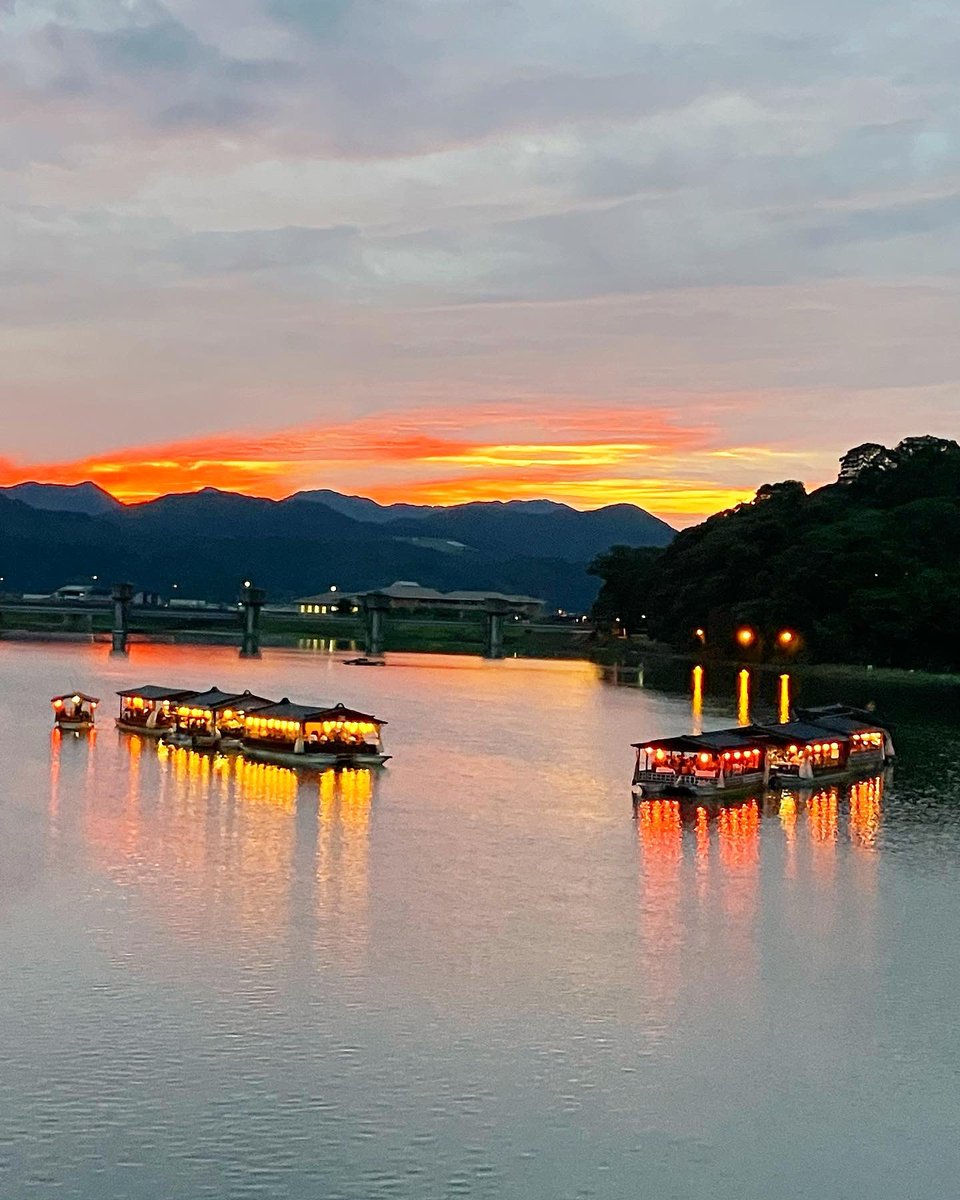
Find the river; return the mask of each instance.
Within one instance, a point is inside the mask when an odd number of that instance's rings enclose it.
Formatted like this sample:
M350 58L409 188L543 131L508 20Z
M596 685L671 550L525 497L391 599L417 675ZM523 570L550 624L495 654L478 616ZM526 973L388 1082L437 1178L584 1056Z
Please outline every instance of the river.
M861 1200L862 1196L945 1200L960 1178L960 938L960 738L956 702L910 688L880 698L895 717L899 762L891 775L813 797L753 801L700 817L648 801L633 815L629 787L634 740L736 722L734 681L706 682L702 714L693 714L685 677L626 687L603 682L590 664L397 656L386 670L350 669L332 655L277 650L250 664L226 648L134 646L128 661L108 658L101 646L0 645L0 1195L94 1200L531 1198L654 1197L658 1200ZM382 772L308 775L145 745L112 729L116 688L148 682L352 703L386 718L391 764ZM104 697L94 739L52 736L48 697L76 686ZM755 679L753 705L773 715L776 679Z

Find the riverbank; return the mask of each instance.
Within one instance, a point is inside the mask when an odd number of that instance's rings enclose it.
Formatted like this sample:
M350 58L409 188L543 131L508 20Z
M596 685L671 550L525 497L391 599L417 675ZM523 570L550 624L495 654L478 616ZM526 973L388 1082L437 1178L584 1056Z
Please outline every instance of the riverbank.
M660 643L638 639L608 640L593 645L589 657L599 665L624 675L652 662L687 664L691 669L698 664L709 670L732 671L746 669L757 675L777 675L788 673L794 678L856 680L866 683L911 685L921 687L960 688L960 673L946 673L859 664L817 663L785 659L773 662L757 662L734 659L706 658L693 652L678 652Z

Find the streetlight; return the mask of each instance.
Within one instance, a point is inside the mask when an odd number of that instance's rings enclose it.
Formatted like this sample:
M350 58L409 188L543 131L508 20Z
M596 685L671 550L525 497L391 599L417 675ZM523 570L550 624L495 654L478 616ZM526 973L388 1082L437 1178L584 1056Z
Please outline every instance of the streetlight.
M778 635L777 640L781 648L787 649L791 647L796 641L797 636L795 632L789 629L783 629Z
M740 646L746 649L753 645L756 639L756 635L753 629L746 627L741 627L736 634L736 639Z

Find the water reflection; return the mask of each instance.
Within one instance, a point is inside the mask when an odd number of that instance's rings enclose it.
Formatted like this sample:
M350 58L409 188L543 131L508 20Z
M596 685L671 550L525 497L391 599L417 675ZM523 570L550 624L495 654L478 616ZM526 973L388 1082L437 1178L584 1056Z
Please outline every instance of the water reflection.
M798 833L805 834L810 847L834 847L845 828L850 845L873 853L877 848L881 826L885 776L879 775L844 786L833 786L814 791L796 790L770 791L761 798L751 798L733 803L684 802L664 799L639 801L635 808L643 864L662 876L664 864L669 864L672 879L689 843L695 863L701 868L713 857L725 872L740 872L758 865L762 819L776 820L788 847L795 846ZM846 826L841 811L846 806Z
M149 899L153 911L178 938L214 954L226 951L260 961L268 946L276 955L291 955L308 970L333 957L341 964L357 963L368 934L368 842L375 781L370 769L299 773L289 768L150 743L126 735L120 739L122 772L111 772L109 789L98 787L91 753L84 774L71 773L71 802L92 867L107 874L115 885ZM66 785L64 755L59 739L51 742L50 770L49 843L57 842Z
M353 639L310 637L302 637L297 640L297 649L319 654L333 655L339 652L355 652L358 647L357 641Z
M789 722L791 718L791 682L789 674L781 674L779 678L779 686L778 719L781 724L785 724Z
M691 727L694 734L701 734L703 729L704 668L698 665L693 668L692 675L692 699L691 703L692 717Z
M750 712L750 672L744 668L738 675L737 700L737 718L739 726L746 726L751 723Z

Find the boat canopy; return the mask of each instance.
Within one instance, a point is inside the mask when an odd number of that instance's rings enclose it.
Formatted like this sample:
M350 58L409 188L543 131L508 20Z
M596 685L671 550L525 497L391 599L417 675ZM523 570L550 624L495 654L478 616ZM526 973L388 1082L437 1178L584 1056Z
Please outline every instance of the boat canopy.
M82 703L93 705L97 705L100 701L98 697L91 696L82 692L76 691L51 698L51 703L55 706L61 705L65 702L70 701L75 704Z
M377 726L384 726L387 722L375 716L346 707L341 702L331 708L324 710L321 718L326 721L353 722L371 724Z
M848 736L869 732L881 733L885 731L885 727L879 724L874 720L866 720L857 716L838 715L817 718L816 724L821 727L833 733Z
M215 687L206 692L191 694L182 698L186 706L216 713L231 709L246 711L268 707L277 704L274 700L253 695L249 690L242 693L227 693Z
M818 744L825 742L849 743L850 737L838 731L831 730L824 725L807 721L798 720L774 725L749 727L756 735L770 743L781 746Z
M168 688L152 685L145 685L141 687L122 690L115 693L122 698L137 698L147 701L153 701L157 702L181 700L193 697L196 693L190 690Z
M677 753L686 753L709 752L715 754L722 753L728 750L733 751L755 746L758 740L758 731L738 727L733 729L715 731L694 735L685 735L663 739L653 739L645 742L633 743L634 748L640 750L651 749Z
M256 714L258 719L288 721L303 723L309 721L323 720L325 715L331 711L329 707L318 705L305 705L294 703L285 697L279 703L273 703L258 709Z

